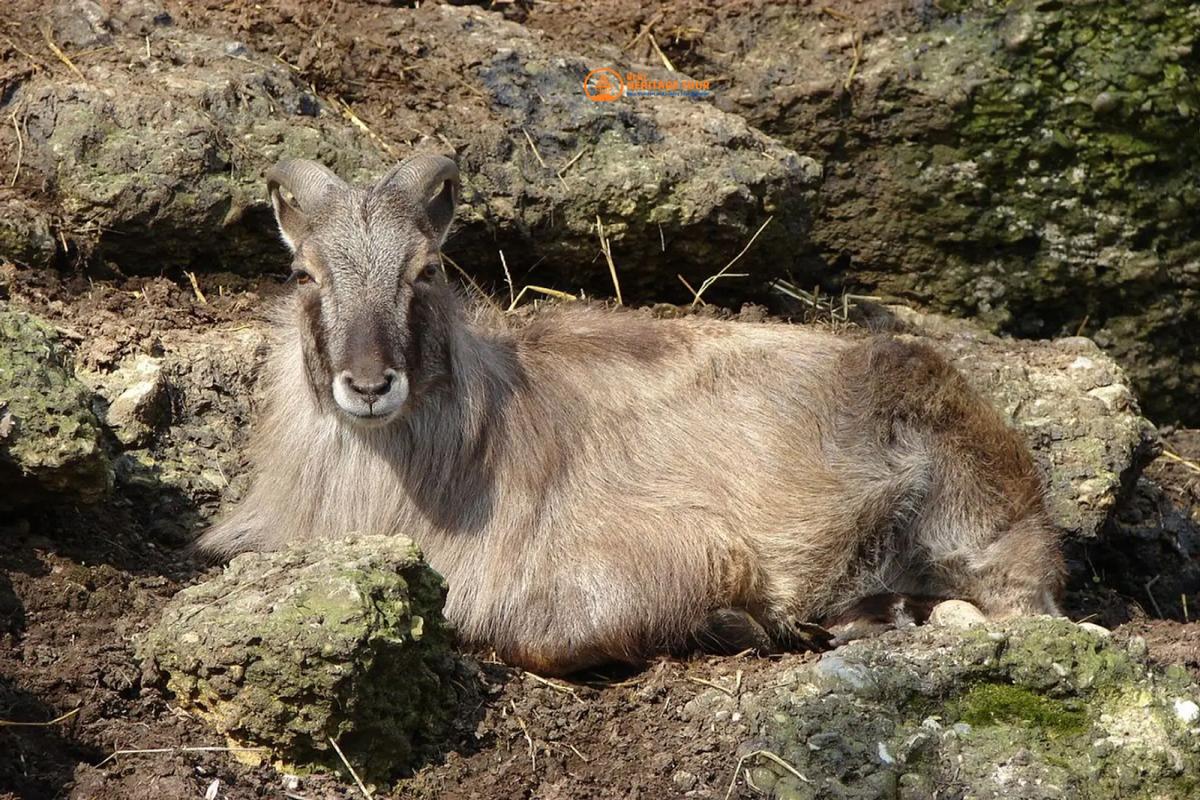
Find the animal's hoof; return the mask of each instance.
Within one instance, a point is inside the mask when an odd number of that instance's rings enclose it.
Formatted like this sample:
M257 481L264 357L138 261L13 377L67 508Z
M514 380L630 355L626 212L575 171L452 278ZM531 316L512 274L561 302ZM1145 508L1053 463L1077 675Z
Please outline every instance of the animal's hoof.
M986 623L986 617L974 604L961 600L948 600L940 603L933 608L928 620L930 624L946 627L964 629Z
M789 625L791 630L792 646L796 649L813 652L826 652L834 647L835 634L818 624L807 622L792 621Z

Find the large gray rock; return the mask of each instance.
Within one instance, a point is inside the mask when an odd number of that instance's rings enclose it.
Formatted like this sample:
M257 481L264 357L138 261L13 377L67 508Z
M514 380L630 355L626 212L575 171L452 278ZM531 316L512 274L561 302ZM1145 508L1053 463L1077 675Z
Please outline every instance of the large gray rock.
M639 101L594 102L585 97L582 80L596 64L552 45L529 30L481 10L426 4L416 12L392 11L400 35L397 55L402 57L404 42L424 42L420 68L433 76L459 76L480 89L440 112L434 121L398 111L397 124L435 124L450 140L462 142L466 209L449 250L464 254L463 263L498 276L500 247L519 280L537 262L544 262L532 275L545 275L561 288L583 287L612 295L612 284L599 242L596 219L602 220L626 298L662 299L665 286L680 291L679 273L696 286L732 260L769 216L775 217L735 270L761 278L782 273L799 243L806 241L814 191L820 180L820 166L704 101L657 96Z
M92 395L74 376L53 328L34 316L0 307L0 508L11 507L51 495L90 502L101 498L111 486L112 476L109 461L101 442L101 428L91 408Z
M56 43L67 52L99 48L100 55L77 61L84 81L64 69L40 70L17 88L8 107L21 122L24 157L17 187L0 189L0 208L13 208L15 213L0 215L0 256L37 265L54 261L56 230L73 251L107 261L130 273L157 273L168 267L222 267L236 271L255 271L284 263L284 253L273 233L261 178L265 168L284 156L318 159L352 180L381 172L388 161L368 138L320 100L281 63L247 51L240 43L178 29L167 14L149 2L117 4L110 13L89 0L56 3L48 15ZM2 144L6 150L18 146L10 125Z
M1137 638L1121 645L1106 633L1083 629L1065 620L1041 618L965 630L927 626L853 643L825 655L817 662L782 669L765 689L733 699L712 693L703 700L707 713L716 714L736 703L753 735L742 746L741 773L762 793L781 800L971 797L983 800L1047 800L1051 798L1130 797L1170 800L1195 796L1200 787L1200 690L1181 666L1162 671L1147 665L1145 644Z
M262 749L241 752L294 767L342 768L330 739L336 740L348 760L366 779L389 779L431 757L451 730L471 684L470 674L450 650L452 633L441 613L445 595L445 581L425 565L413 543L402 537L358 537L277 554L247 554L234 559L221 575L181 591L136 646L150 680L162 679L177 701L240 747Z
M314 94L282 63L233 41L177 27L151 4L121 4L108 14L87 0L56 5L54 36L66 49L107 48L79 65L86 82L58 70L39 72L16 89L12 103L24 130L24 163L17 189L0 191L0 201L23 211L0 220L0 255L37 264L52 261L58 232L73 249L109 261L128 273L155 273L172 266L254 271L283 265L284 256L265 205L263 170L282 156L318 159L352 182L379 175L391 163L418 148L456 152L464 173L464 207L446 252L466 269L497 282L503 278L499 251L504 251L515 281L612 294L614 290L595 222L601 219L626 299L660 297L664 285L683 292L677 273L696 286L727 264L771 216L775 217L735 270L761 276L781 274L807 229L820 166L707 103L677 98L649 98L636 105L591 102L583 93L586 60L551 47L531 32L484 11L425 4L419 9L381 7L372 12L389 21L377 66L419 77L421 88L389 110L379 131L395 134L390 142ZM0 126L0 143L17 146L12 126Z

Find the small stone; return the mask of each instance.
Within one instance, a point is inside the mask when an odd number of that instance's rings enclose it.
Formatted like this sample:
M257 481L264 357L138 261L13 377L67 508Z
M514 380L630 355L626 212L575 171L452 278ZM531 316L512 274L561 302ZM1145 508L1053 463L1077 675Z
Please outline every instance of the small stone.
M1011 52L1020 50L1030 41L1035 30L1035 22L1032 14L1025 12L1011 15L1004 22L1002 35L1005 48Z
M109 406L104 421L113 431L118 440L127 445L143 444L154 429L163 422L167 408L167 386L162 374L161 360L141 355L132 366L119 371L114 379L118 387L125 386Z
M1191 700L1185 699L1175 699L1173 706L1176 717L1186 724L1191 724L1200 719L1200 705Z
M651 771L662 774L674 764L674 757L671 753L665 752L660 752L653 755L649 760L649 764Z
M1111 636L1111 631L1103 626L1090 622L1081 622L1077 624L1080 629L1101 637L1107 637Z
M1094 112L1098 114L1106 114L1116 110L1120 104L1120 97L1112 92L1102 91L1093 99L1091 106Z
M986 617L977 607L968 602L960 600L947 600L935 606L930 615L929 624L964 629L978 625L986 624Z
M672 783L682 791L689 791L697 785L698 779L696 775L685 770L678 770L672 776Z
M1113 384L1108 386L1098 387L1089 391L1088 395L1101 401L1109 411L1123 411L1131 407L1136 401L1128 387L1121 384Z

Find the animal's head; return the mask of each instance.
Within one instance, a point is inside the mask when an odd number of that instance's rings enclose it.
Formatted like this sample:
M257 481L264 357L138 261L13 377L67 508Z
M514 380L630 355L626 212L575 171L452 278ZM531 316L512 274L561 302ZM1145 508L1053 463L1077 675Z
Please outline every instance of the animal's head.
M284 160L267 173L268 191L282 237L293 254L294 308L303 344L307 377L313 391L348 419L363 425L382 425L399 416L421 390L448 373L447 333L454 310L453 293L443 274L438 253L452 221L458 193L458 169L448 157L422 155L411 158L365 189L352 188L322 165L304 160Z

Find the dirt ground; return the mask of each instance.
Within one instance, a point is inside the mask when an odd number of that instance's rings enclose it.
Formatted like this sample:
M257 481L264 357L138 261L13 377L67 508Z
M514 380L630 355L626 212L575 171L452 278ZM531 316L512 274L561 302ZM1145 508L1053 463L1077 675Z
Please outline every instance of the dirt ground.
M113 498L96 508L46 507L0 523L0 729L0 798L349 798L361 796L346 775L286 778L269 767L245 767L221 749L225 743L142 679L130 643L174 592L203 575L206 568L185 559L180 550L218 507L222 493L198 487L172 494L139 489L136 477L125 476ZM772 661L750 657L697 657L689 661L663 661L635 674L584 675L570 682L546 682L480 656L490 689L482 722L471 736L387 796L458 798L602 798L727 797L745 732L737 715L708 715L702 696L716 692L736 696L772 680ZM1195 560L1200 535L1193 511L1200 497L1200 430L1167 431L1168 456L1152 464L1107 544L1074 553L1070 613L1116 627L1118 636L1144 636L1153 657L1200 673L1200 610ZM182 276L131 278L24 271L7 265L0 273L0 297L52 320L88 370L107 370L124 358L205 330L233 331L255 317L280 285L276 276L199 275L204 302ZM385 136L408 140L394 109L400 95L408 108L432 110L451 100L443 84L419 84L389 66L392 45L368 1L324 4L203 0L167 4L179 24L218 31L294 65L323 92L340 95ZM566 40L626 45L653 14L634 3L564 4L503 4L504 13ZM677 3L665 17L676 34L659 43L669 57L686 64L689 38L701 35L711 3ZM170 445L213 450L217 470L235 480L242 463L237 447L222 449L185 425L168 434L192 439ZM241 431L253 417L250 401L214 383L202 402L227 414ZM739 782L731 797L756 796Z

